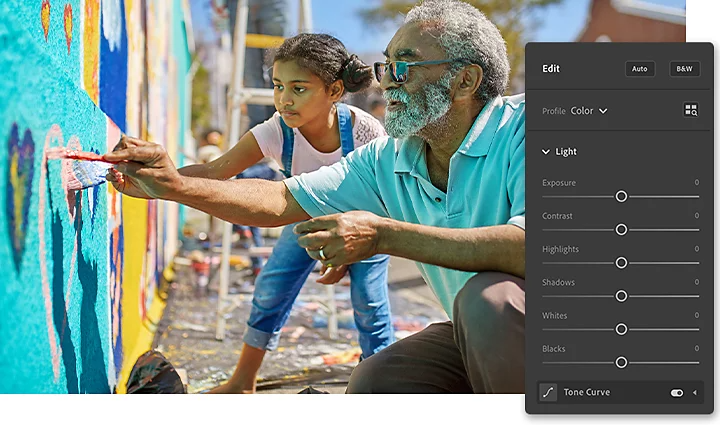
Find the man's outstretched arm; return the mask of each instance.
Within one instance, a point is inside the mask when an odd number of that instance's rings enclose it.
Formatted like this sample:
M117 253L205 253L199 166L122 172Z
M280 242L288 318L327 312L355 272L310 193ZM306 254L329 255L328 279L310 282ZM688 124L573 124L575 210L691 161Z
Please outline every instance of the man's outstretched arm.
M303 210L283 183L258 179L246 179L221 181L183 176L180 189L169 194L165 199L183 204L197 209L224 220L238 224L261 227L273 227L285 225L308 219L310 216Z
M274 182L254 179L222 181L183 176L179 173L163 148L159 145L137 139L124 137L112 153L104 155L105 160L118 163L115 168L122 176L109 173L107 178L117 190L127 195L135 197L175 201L200 210L227 221L239 224L266 227L280 226L307 219L309 215L303 210L282 182Z

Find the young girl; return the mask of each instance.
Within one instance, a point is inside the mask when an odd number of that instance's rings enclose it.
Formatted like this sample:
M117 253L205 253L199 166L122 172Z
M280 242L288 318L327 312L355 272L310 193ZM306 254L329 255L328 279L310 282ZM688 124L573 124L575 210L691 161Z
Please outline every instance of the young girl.
M182 175L227 180L267 156L279 163L285 175L290 176L312 171L338 161L352 150L386 134L382 125L369 114L359 109L339 102L346 92L354 92L367 88L373 77L372 70L354 55L349 55L342 43L332 36L323 34L300 34L285 41L276 52L273 62L274 102L277 112L268 120L247 132L233 148L221 157L207 164L184 167L180 171ZM269 259L256 280L252 308L243 340L244 344L236 370L228 383L214 389L213 393L254 393L257 373L266 351L277 347L281 329L289 316L291 308L302 286L315 265L315 261L298 245L292 224L285 227ZM349 268L351 283L351 298L363 359L394 342L387 285L387 267L390 258L386 255L377 255L359 263L329 269L318 282L335 284Z

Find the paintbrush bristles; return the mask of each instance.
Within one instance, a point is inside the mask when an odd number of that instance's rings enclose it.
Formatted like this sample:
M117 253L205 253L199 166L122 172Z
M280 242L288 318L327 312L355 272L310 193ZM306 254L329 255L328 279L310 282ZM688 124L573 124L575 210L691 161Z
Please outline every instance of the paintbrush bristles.
M80 190L99 185L107 181L106 176L108 171L112 173L117 181L123 183L123 175L111 167L113 163L104 160L101 155L91 152L86 152L63 147L56 147L45 150L47 159L59 159L64 160L62 170L62 178L66 185L66 190Z
M101 155L91 152L86 152L63 147L55 147L46 150L46 157L50 160L62 160L68 162L63 162L62 173L62 179L66 185L66 190L80 190L99 185L106 182L106 175L108 171L112 167L111 163L104 161Z
M105 163L71 160L71 167L64 167L64 175L68 190L80 190L101 184L106 182L106 174L111 166Z

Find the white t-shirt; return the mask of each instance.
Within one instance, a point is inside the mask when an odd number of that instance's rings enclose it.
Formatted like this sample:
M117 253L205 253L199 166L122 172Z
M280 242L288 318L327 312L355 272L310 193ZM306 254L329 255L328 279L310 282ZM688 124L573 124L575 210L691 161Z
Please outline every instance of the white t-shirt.
M293 150L292 167L291 174L296 175L317 170L322 166L331 165L339 161L342 157L342 147L330 153L323 153L316 150L305 138L298 129L293 129L295 136L295 142ZM282 152L283 144L282 129L280 123L281 116L276 112L273 116L263 123L256 126L251 130L257 141L259 146L265 157L273 158L282 168ZM353 129L353 135L355 148L362 146L376 138L386 136L385 130L381 123L369 114L361 109L348 105L354 118Z

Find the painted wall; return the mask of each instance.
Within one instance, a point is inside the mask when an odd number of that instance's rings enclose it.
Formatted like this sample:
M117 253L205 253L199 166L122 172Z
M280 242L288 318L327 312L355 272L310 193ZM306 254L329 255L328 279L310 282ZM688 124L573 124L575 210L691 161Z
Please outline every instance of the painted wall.
M130 370L138 356L150 348L155 324L160 318L164 305L157 295L158 277L177 247L177 207L123 197L107 184L80 191L68 191L64 171L68 163L47 159L44 153L48 147L67 146L103 153L113 148L122 132L161 143L173 154L181 152L185 125L185 77L189 63L183 15L173 10L186 6L182 0L8 0L0 2L0 211L0 382L0 393L95 393L122 392Z

